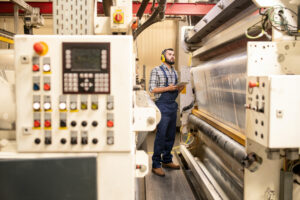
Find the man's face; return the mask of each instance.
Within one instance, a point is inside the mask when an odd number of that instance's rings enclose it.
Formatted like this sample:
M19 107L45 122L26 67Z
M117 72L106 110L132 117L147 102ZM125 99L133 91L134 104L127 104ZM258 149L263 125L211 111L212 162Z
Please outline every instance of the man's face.
M174 51L168 50L165 52L166 63L169 63L167 64L173 65L175 62L175 56Z

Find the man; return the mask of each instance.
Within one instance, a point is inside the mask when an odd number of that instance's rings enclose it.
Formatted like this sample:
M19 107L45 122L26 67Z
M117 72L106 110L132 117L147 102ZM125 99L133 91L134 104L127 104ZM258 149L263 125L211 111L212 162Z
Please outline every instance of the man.
M177 97L179 92L185 87L183 86L179 87L175 85L178 83L178 77L177 73L172 65L175 63L175 59L174 50L169 48L162 51L161 59L163 63L162 65L154 68L151 72L149 87L150 92L154 94L155 98L155 102L161 113L161 120L157 127L157 131L155 140L154 145L154 153L152 159L152 172L159 176L165 176L165 174L161 167L172 169L180 169L180 166L173 163L172 160L171 150L172 150L175 138L176 130L176 121L178 104L175 101Z

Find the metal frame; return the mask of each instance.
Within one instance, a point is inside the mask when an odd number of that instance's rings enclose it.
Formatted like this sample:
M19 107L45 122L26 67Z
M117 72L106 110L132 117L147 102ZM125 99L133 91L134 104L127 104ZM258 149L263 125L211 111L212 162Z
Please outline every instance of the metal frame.
M219 187L218 185L211 176L208 171L203 164L198 164L195 159L189 151L184 145L180 145L180 151L182 154L184 158L194 175L201 188L201 190L205 193L205 197L209 200L216 200L227 199L227 197L224 197L221 192L216 189Z
M187 38L187 42L190 43L196 43L200 42L203 38L218 27L225 23L227 21L235 16L246 8L252 5L252 1L248 0L234 0L236 1L228 0L222 0L212 9L211 9L207 15L195 25L194 29L189 33L189 37Z
M165 15L192 15L203 16L207 14L214 6L216 4L198 3L167 3ZM40 13L43 14L51 14L53 13L52 6L52 2L28 2L29 5L35 7L39 7L40 9ZM9 14L13 13L13 4L9 2L0 2L0 14ZM141 3L137 2L133 2L132 6L133 8L133 14L137 14L137 12L141 5ZM103 4L98 2L97 5L97 13L100 14L104 14ZM144 14L151 14L151 9L152 3L149 3L146 8Z
M228 136L240 144L244 146L245 146L246 140L246 136L242 133L218 121L212 117L208 116L210 115L204 112L206 111L193 109L191 113L203 120Z

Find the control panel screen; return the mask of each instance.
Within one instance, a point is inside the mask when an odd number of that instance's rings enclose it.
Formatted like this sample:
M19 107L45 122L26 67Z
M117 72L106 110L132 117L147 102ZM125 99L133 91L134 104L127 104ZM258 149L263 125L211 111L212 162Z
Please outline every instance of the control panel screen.
M62 44L62 48L63 80L63 94L110 94L110 43L105 42L101 43L78 43L66 42Z
M74 48L72 49L71 50L71 56L72 54L71 61L71 67L72 65L71 71L99 71L101 70L100 65L101 67L101 51L100 49L90 48L92 49Z

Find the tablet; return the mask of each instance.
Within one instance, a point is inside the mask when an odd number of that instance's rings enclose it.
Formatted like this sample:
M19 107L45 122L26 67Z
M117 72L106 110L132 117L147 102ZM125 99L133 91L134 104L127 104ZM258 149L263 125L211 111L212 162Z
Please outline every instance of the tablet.
M181 82L179 83L178 83L174 86L182 87L180 86L184 86L188 84L188 82Z

